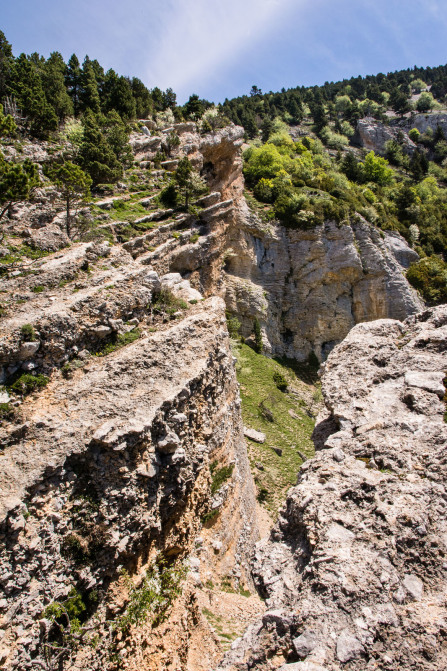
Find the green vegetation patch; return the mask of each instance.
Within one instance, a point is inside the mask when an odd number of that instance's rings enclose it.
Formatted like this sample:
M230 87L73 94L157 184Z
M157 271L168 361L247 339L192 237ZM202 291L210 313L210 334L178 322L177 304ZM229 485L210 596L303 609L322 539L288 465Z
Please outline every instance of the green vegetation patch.
M188 303L182 299L178 298L168 289L162 289L159 294L155 296L152 305L152 311L158 314L171 316L178 311L188 309Z
M34 328L31 324L24 324L21 328L21 334L24 340L28 342L32 342L36 340L36 336Z
M177 596L181 594L181 585L186 575L186 567L180 563L169 565L161 556L151 564L139 586L135 586L128 575L124 572L126 582L129 592L129 601L125 612L118 621L118 629L126 630L131 625L140 624L149 620L154 625L158 624L165 619L168 611Z
M268 358L256 352L246 345L238 343L233 347L237 361L236 368L242 402L242 414L244 425L266 434L266 441L262 445L247 440L250 462L258 489L258 499L274 515L284 500L286 490L296 482L296 477L303 460L298 452L307 457L313 456L314 447L311 437L314 426L314 418L308 415L316 411L316 402L312 397L318 389L314 384L305 383L289 365ZM294 393L285 393L279 389L274 378L275 374L285 380L289 389L293 389ZM275 448L283 452L280 456ZM303 398L298 397L302 390ZM259 469L256 464L260 465L264 470Z
M217 460L211 464L210 469L212 475L211 492L214 495L228 479L230 479L234 469L234 464L217 469Z
M136 341L140 337L141 333L139 329L136 328L123 334L115 335L112 341L104 345L103 348L96 352L96 356L105 356L123 347Z
M49 378L41 374L35 375L24 373L14 381L10 388L14 392L24 396L38 389L44 388L49 382Z
M415 288L419 290L424 300L430 305L435 305L447 302L447 263L440 257L435 255L430 257L424 258L418 262L411 265L407 272L407 279Z

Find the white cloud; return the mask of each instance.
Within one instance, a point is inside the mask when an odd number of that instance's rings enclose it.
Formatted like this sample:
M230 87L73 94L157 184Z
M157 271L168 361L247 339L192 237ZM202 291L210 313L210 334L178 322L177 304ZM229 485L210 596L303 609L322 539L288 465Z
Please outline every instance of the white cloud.
M157 85L163 88L170 86L182 96L193 91L200 93L201 84L210 81L216 71L233 63L249 47L260 41L267 31L272 31L280 22L284 21L290 9L296 10L297 6L307 4L308 0L173 0L168 4L164 4L163 20L158 16L158 22L164 24L158 35L151 35L151 40L155 37L148 55L147 73L145 79L150 86Z

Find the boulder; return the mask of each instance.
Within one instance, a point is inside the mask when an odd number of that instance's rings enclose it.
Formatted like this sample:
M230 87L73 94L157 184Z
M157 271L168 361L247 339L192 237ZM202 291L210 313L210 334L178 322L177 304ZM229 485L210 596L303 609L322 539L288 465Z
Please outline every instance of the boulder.
M30 247L43 251L54 252L66 247L70 244L70 240L66 233L58 226L53 224L49 224L39 229L31 231L31 235L29 239L29 243Z
M251 440L258 443L264 443L266 439L266 435L251 428L247 427L244 426L244 435Z

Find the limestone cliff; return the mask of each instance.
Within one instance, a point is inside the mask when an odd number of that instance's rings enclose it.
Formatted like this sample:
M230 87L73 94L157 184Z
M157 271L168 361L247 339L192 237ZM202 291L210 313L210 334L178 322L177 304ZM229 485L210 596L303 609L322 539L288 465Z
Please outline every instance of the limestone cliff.
M225 260L226 280L226 301L230 311L238 315L242 323L242 331L245 336L251 333L254 318L258 318L265 337L265 349L275 355L283 355L303 361L313 352L324 360L335 344L341 341L356 323L387 317L398 319L404 319L422 308L422 303L404 277L404 267L419 257L398 234L383 233L361 219L350 225L340 225L330 222L309 231L287 229L278 225L263 223L242 202L234 226L230 229Z
M355 134L353 138L353 143L362 147L368 150L372 150L381 155L386 154L386 143L392 140L397 141L401 146L404 152L411 155L416 150L417 146L410 138L408 134L411 129L416 128L420 133L424 133L428 130L435 132L438 127L447 135L447 114L444 112L438 113L418 114L412 114L408 117L402 119L393 117L387 125L371 117L366 117L357 122Z
M282 671L396 670L439 671L447 666L445 645L446 529L445 447L447 438L444 379L446 367L447 309L442 307L421 313L402 322L387 319L355 326L329 356L323 370L322 384L329 415L315 429L316 457L304 464L269 539L259 545L252 573L269 609L262 620L252 625L218 668L227 670L270 669L281 667Z
M84 669L125 668L135 671L208 671L218 663L222 648L204 619L197 588L206 582L230 580L237 588L252 585L248 558L258 537L253 486L242 431L239 394L225 320L225 307L241 318L243 335L250 335L255 317L261 323L266 351L305 360L312 351L323 360L357 323L384 317L403 319L423 307L404 278L404 269L416 255L397 234L383 234L360 219L347 227L328 222L312 231L292 231L274 223L265 224L246 206L240 153L244 130L234 126L200 136L194 123L175 124L181 142L159 171L149 168L171 128L154 137L136 133L131 141L139 167L135 175L152 192L143 198L122 192L86 207L83 216L97 216L110 241L71 244L59 234L62 215L52 186L44 186L31 202L15 208L8 220L7 235L51 254L27 267L19 267L2 282L5 295L0 346L1 381L10 391L1 390L0 556L0 662L5 669L62 668ZM182 596L175 600L167 623L136 623L124 632L117 625L159 555L168 563L185 562L188 574ZM185 154L202 173L212 191L197 202L194 212L185 214L159 208L156 197L165 179ZM66 637L56 633L50 617L71 598L77 598L83 621ZM117 204L135 203L144 214L130 222L148 227L128 233L130 224L107 215ZM19 385L26 375L43 387L28 396ZM25 148L42 165L48 158L48 147ZM262 610L261 604L248 600L241 621Z
M223 574L243 575L247 553L256 534L252 483L243 440L238 395L221 300L213 297L180 322L143 338L105 359L91 360L68 381L57 374L42 394L22 403L20 423L12 425L6 450L2 455L1 537L3 544L0 573L4 633L2 655L5 668L33 669L40 658L43 665L46 633L37 617L52 603L67 596L73 587L85 594L94 590L100 597L96 613L104 622L97 630L101 636L107 635L106 614L117 612L121 604L116 602L120 566L133 564L140 573L157 550L169 557L195 555L195 542L202 528L201 518L210 508L210 463L231 467L231 475L215 504L219 519L201 542L201 557ZM108 648L101 646L97 650L83 651L82 668L101 668ZM168 668L170 655L159 655L157 669Z

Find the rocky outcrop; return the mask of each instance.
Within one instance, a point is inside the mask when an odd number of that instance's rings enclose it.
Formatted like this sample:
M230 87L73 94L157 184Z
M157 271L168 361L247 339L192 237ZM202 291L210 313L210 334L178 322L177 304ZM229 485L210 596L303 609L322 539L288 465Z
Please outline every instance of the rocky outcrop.
M341 341L356 323L383 318L404 319L422 309L422 303L404 277L402 265L418 258L401 236L385 234L361 219L350 225L339 225L330 221L311 230L293 230L268 223L264 224L242 204L236 226L231 229L225 259L226 281L226 300L229 310L238 316L242 323L242 334L247 337L252 330L254 318L258 319L263 330L265 350L275 355L285 355L303 362L313 351L321 361L336 344Z
M417 145L409 138L408 134L411 129L416 128L421 133L425 133L429 130L435 132L439 126L447 138L447 113L434 113L424 114L412 114L408 117L391 119L387 125L370 117L366 117L357 122L355 134L353 137L353 144L360 146L369 151L372 150L376 153L383 155L386 153L386 143L391 140L397 141L401 146L404 152L411 155L416 149Z
M316 426L315 441L318 449L314 458L304 464L269 539L258 546L253 575L269 609L262 620L252 625L218 668L227 670L274 669L285 663L284 671L327 670L439 671L446 668L446 512L447 498L445 449L447 438L444 377L446 369L447 307L426 310L404 322L383 320L357 325L329 357L323 368L322 384L329 415Z
M405 153L411 154L416 150L416 145L408 136L407 131L414 127L413 124L406 132L402 132L403 129L384 124L370 117L366 117L357 121L356 131L353 139L353 143L358 145L369 151L373 150L374 152L382 155L386 153L386 143L393 140L397 140Z
M200 136L194 123L185 123L163 130L159 136L138 135L131 137L142 180L150 180L150 195L135 201L126 193L97 202L100 227L106 228L111 242L77 243L27 267L18 266L2 284L7 296L0 349L1 382L10 385L23 374L45 374L49 384L30 396L1 393L0 555L0 663L7 669L51 668L57 665L48 645L62 643L52 633L48 612L75 590L88 611L82 627L92 624L100 643L85 645L83 640L62 651L61 668L104 670L106 657L132 671L171 671L179 668L207 671L215 665L219 648L202 614L197 587L211 579L228 581L235 587L250 584L247 560L257 536L254 491L244 444L239 395L225 321L225 306L241 318L243 335L249 335L256 317L262 326L266 351L305 360L312 351L323 359L356 323L387 316L402 320L422 307L402 273L416 255L399 235L382 233L361 219L347 227L330 222L311 231L293 231L273 223L264 223L248 209L244 196L240 153L244 129L233 126ZM125 566L137 588L158 552L170 563L174 558L187 559L188 577L181 597L174 603L169 622L155 630L149 622L123 633L114 626L128 604L129 588L120 571ZM296 574L272 544L269 561L277 557L285 572L272 578L279 594L269 592L257 567L255 579L273 606L277 601L282 612L271 611L250 632L261 666L267 653L277 666L285 659L283 642L299 635L300 620L284 611L295 598ZM171 170L185 154L207 180L212 192L198 201L191 215L158 209L153 200L164 179L164 170L145 172L172 131L181 139L164 168ZM8 221L8 232L38 247L53 242L45 237L49 229L63 221L54 204L58 196L46 187L35 202L21 206ZM108 217L117 198L146 209L130 223ZM292 549L305 566L310 546L300 540ZM316 640L313 631L296 645L303 651ZM282 521L273 538L286 534L288 522ZM303 524L290 519L299 537ZM408 385L418 382L418 375L408 378ZM348 636L342 645L356 647Z
M439 126L447 138L447 114L434 112L435 113L423 114L416 114L398 124L408 130L415 128L424 134L430 128L434 133Z
M44 615L47 605L65 599L73 588L86 599L95 591L94 622L103 645L72 648L68 656L82 656L79 668L102 669L110 651L109 621L123 609L122 597L118 598L121 566L130 566L141 574L156 551L170 558L190 556L190 566L199 566L201 561L223 575L243 580L247 557L257 533L254 515L254 492L243 438L239 399L221 299L213 298L196 306L182 321L171 323L106 357L87 361L68 380L56 374L43 392L22 402L19 415L8 428L1 459L0 537L2 541L0 572L2 627L1 655L4 668L26 670L45 663L45 644L49 624ZM227 477L212 500L210 492L210 464L227 468ZM202 529L201 517L211 509L215 511L212 529ZM158 669L169 667L169 652L158 651ZM150 626L145 636L150 641Z

